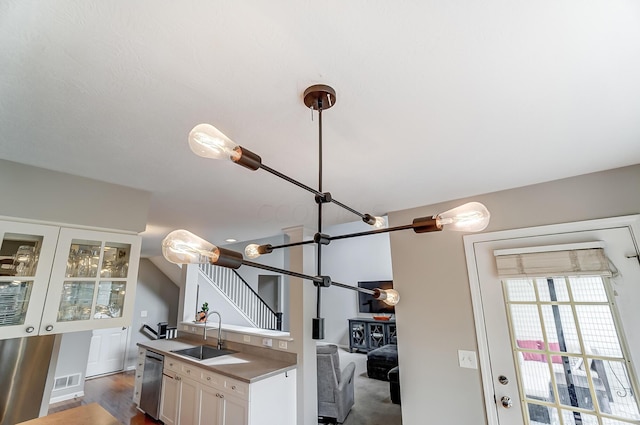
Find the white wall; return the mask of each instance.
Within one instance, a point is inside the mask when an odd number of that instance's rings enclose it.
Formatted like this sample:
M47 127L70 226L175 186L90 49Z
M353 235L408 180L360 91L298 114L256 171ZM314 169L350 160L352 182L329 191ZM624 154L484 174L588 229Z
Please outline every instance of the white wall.
M177 326L179 295L179 288L161 271L148 259L141 259L139 267L136 297L130 331L130 335L125 362L125 369L135 368L137 356L137 343L151 340L146 334L140 331L145 323L155 330L159 322L167 322L171 326ZM143 311L147 313L147 317L140 317Z
M323 274L331 276L331 280L357 287L357 281L378 280L393 280L389 233L380 234L335 241L322 248ZM344 346L349 346L348 319L360 316L372 316L368 314L359 314L357 307L357 292L337 287L332 287L322 290L322 315L325 319L325 341ZM361 221L327 227L323 233L335 236L364 231L373 230L370 226Z
M92 335L92 331L83 331L63 334L61 338L60 348L54 375L57 378L75 374L79 374L80 378L77 386L72 386L58 390L52 390L51 395L51 399L55 401L67 399L83 395L85 375L89 354Z
M478 370L459 368L457 357L457 349L477 350L475 329L462 235L446 232L419 235L411 231L401 231L390 234L395 286L401 294L401 300L396 309L399 340L398 345L402 399L403 425L421 425L425 423L425 412L429 413L429 423L448 424L486 424L480 375ZM487 232L640 213L640 165L628 167L473 197L487 206L492 216ZM435 214L467 201L467 199L391 213L389 217L392 226L410 223L413 218Z
M150 197L149 192L39 168L0 159L0 191L4 200L10 199L11 202L0 202L0 215L28 219L138 232L145 230Z

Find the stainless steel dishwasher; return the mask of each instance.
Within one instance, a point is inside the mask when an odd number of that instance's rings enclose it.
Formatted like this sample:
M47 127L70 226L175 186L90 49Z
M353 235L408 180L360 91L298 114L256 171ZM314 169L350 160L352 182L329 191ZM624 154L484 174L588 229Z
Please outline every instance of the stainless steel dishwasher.
M140 403L139 408L153 418L158 420L160 415L160 407L162 383L164 357L163 355L147 350L146 353L143 374Z

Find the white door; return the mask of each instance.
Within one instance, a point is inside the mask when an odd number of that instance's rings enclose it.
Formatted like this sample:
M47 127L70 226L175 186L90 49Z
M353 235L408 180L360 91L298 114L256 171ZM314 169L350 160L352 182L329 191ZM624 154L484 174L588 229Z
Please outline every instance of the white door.
M86 374L86 377L88 377L121 371L124 369L124 364L128 335L128 328L124 327L119 327L110 329L94 330L91 342Z
M633 230L638 231L636 218L602 220L464 237L473 299L488 420L491 425L547 424L580 425L584 424L619 425L639 422L637 383L632 365L640 365L640 311L637 306L640 299L640 266L636 241L633 237ZM584 243L602 240L607 257L619 272L614 278L573 281L566 279L502 279L498 278L494 250ZM571 288L584 287L585 283L601 290L601 302L581 302L580 296L556 299L555 288L563 288L564 293L571 293ZM533 300L511 295L527 287ZM558 338L567 343L562 351L558 346ZM560 351L560 355L548 354Z

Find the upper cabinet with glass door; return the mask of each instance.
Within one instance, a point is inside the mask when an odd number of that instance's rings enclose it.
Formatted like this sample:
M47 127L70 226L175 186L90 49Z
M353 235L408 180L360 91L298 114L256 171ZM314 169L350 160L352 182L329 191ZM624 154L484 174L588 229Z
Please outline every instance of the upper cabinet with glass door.
M49 283L49 279L59 233L59 227L18 222L0 221L0 339L14 338L38 334Z
M140 249L140 237L136 235L119 234L85 230L61 228L57 251L54 261L48 295L42 319L40 333L56 333L123 326L129 326L131 319L134 300Z

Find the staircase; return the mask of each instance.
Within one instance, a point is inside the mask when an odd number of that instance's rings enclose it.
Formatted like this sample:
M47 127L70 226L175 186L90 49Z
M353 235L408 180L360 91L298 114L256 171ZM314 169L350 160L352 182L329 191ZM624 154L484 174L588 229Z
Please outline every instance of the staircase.
M278 330L282 330L282 313L273 311L253 289L235 270L210 264L200 264L199 268L202 275L223 294L241 311L248 321L252 323L256 328Z

